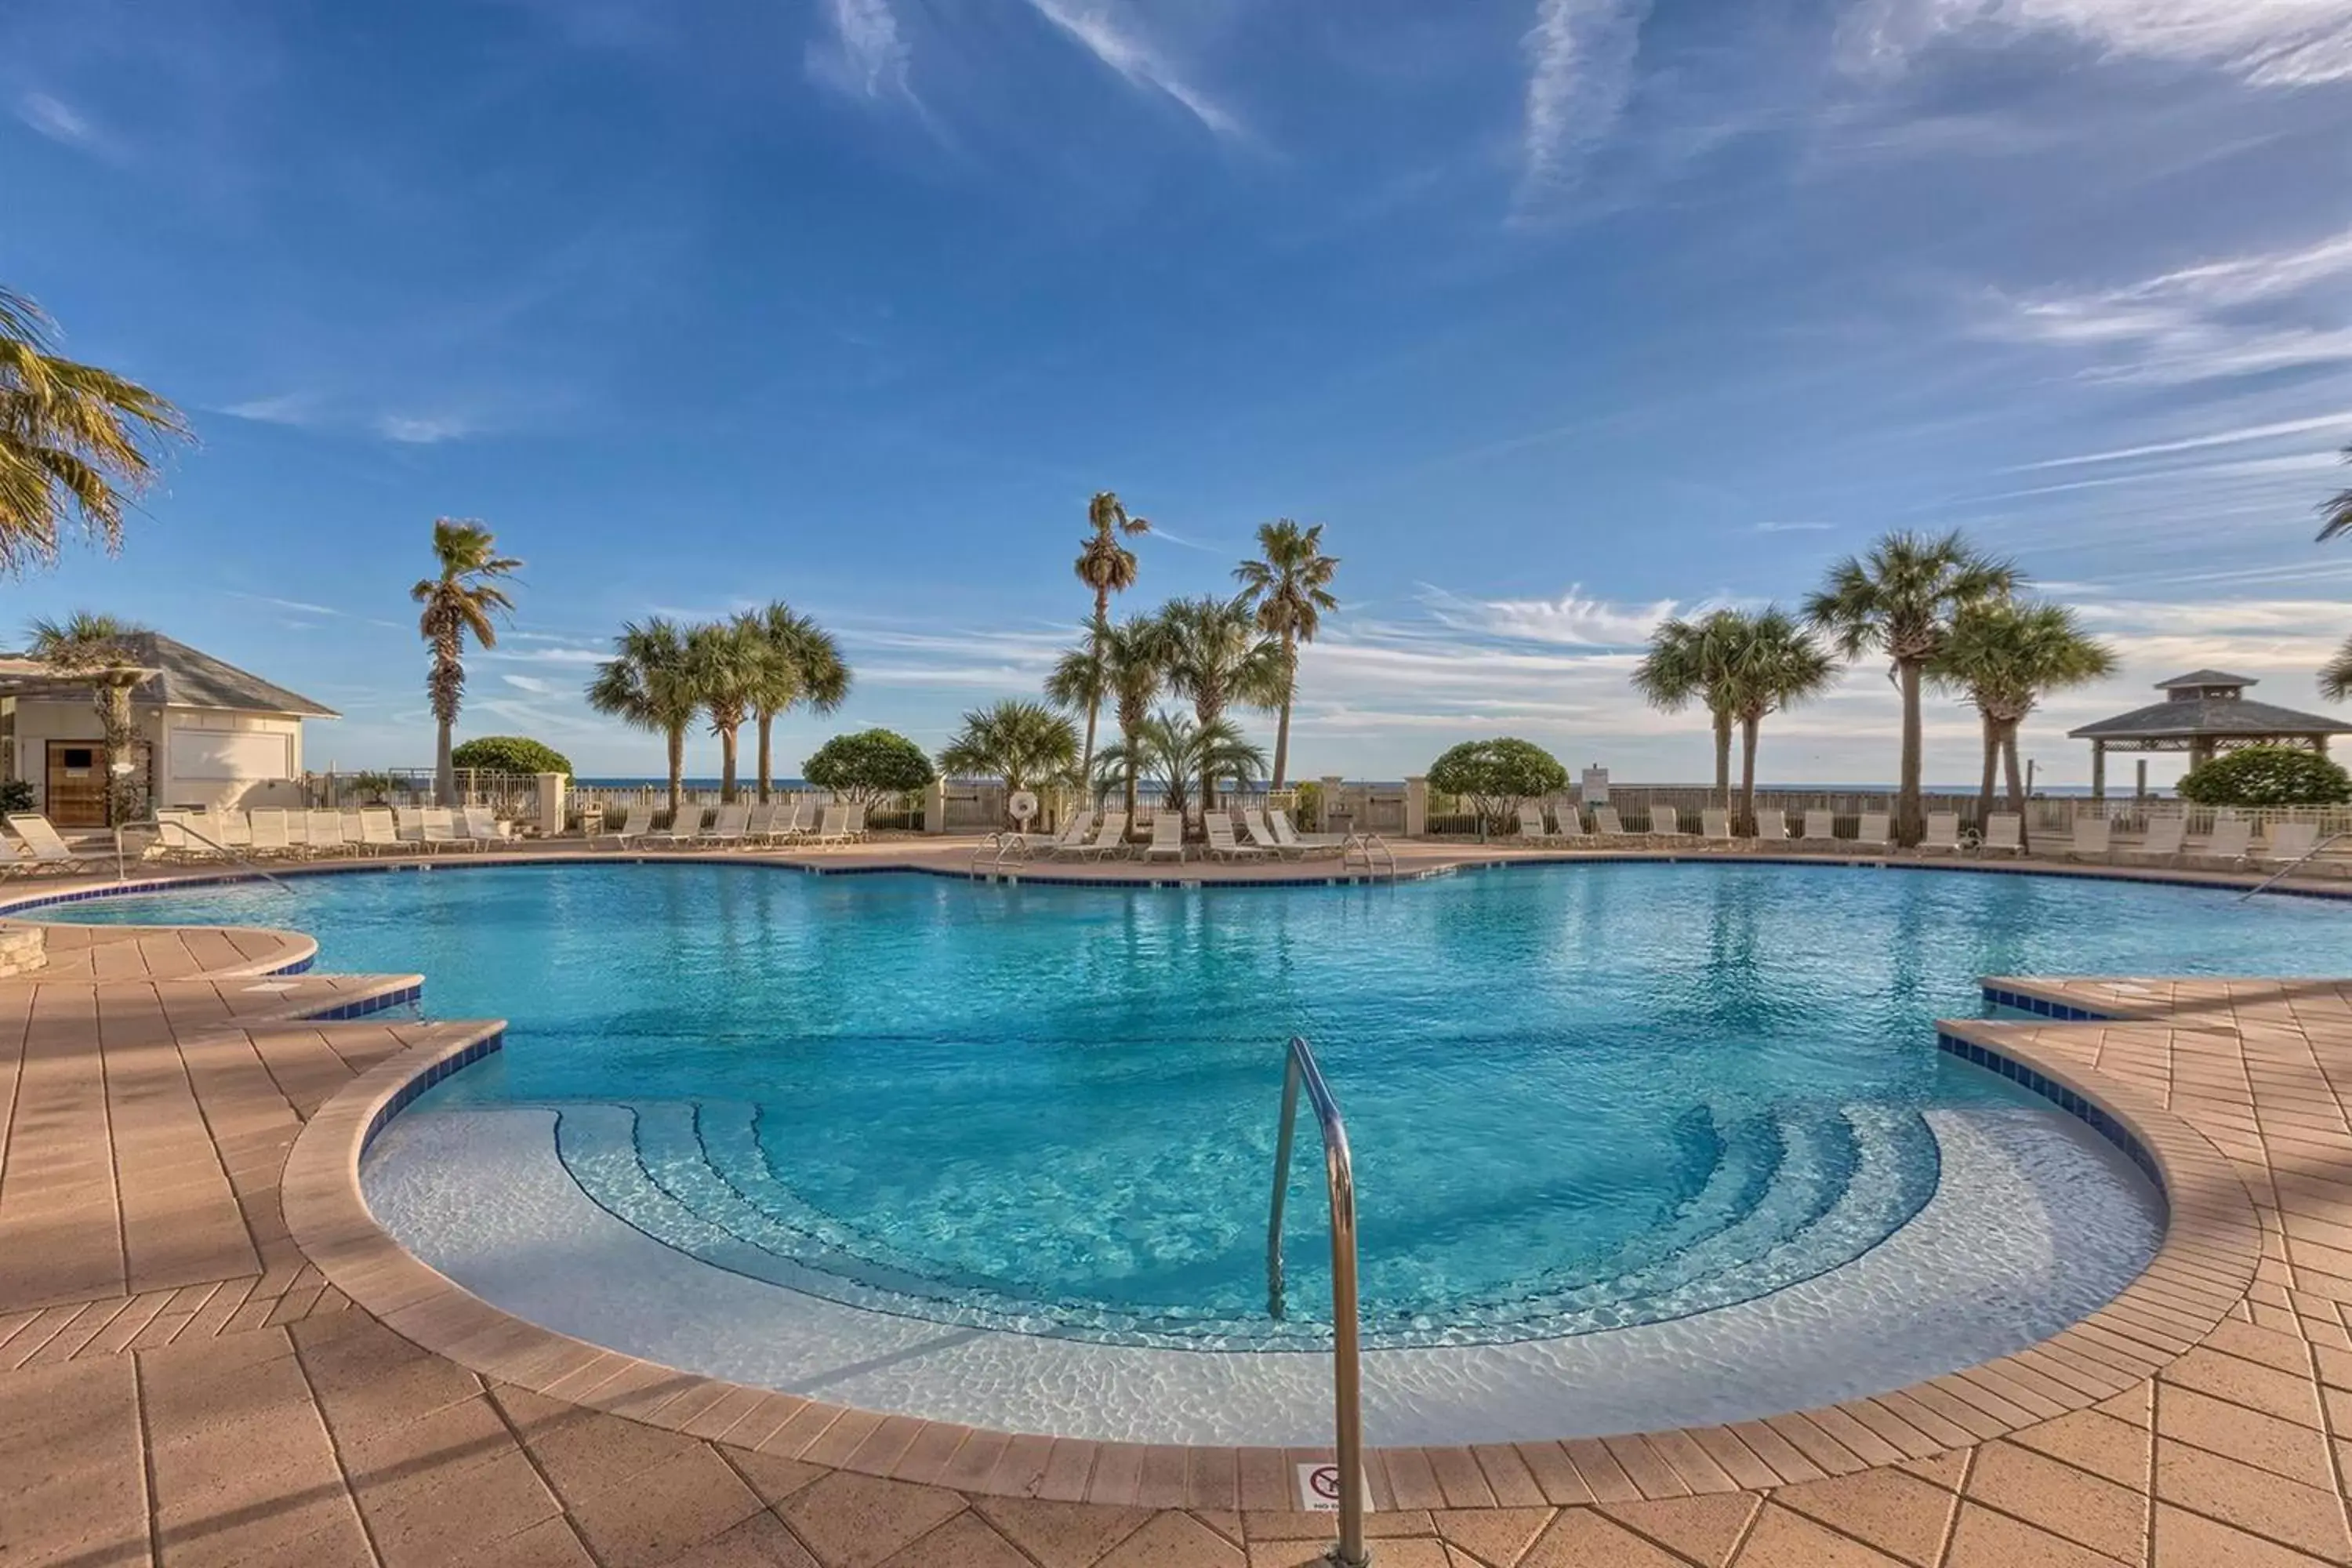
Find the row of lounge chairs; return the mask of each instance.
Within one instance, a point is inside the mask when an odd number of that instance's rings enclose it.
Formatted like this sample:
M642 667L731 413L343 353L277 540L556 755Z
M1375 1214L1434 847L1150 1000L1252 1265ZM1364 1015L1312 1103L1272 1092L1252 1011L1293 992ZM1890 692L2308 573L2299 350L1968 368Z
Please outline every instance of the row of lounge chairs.
M190 860L280 858L313 858L346 855L374 855L499 847L512 842L509 828L489 807L371 807L342 809L161 810L156 813L157 835L152 852L168 858Z
M761 846L850 844L866 838L866 806L859 803L829 805L818 808L799 796L762 803L722 804L706 819L706 807L682 805L667 826L657 831L651 826L652 810L633 806L621 825L601 830L591 840L624 848L634 844L677 848Z
M1891 813L1861 813L1853 837L1836 833L1836 814L1824 810L1804 810L1793 832L1785 811L1758 809L1753 836L1737 836L1727 809L1704 808L1698 833L1686 833L1673 808L1653 807L1644 827L1627 829L1612 806L1595 806L1589 831L1578 808L1563 805L1552 814L1556 826L1547 826L1544 807L1530 802L1518 808L1520 841L1554 846L1639 842L1655 845L1694 844L1885 850L1892 847ZM2312 855L2319 845L2319 828L2313 824L2278 823L2270 826L2259 849L2253 843L2253 824L2240 817L2221 816L2208 837L2191 845L2187 837L2185 815L2152 815L2146 833L2137 843L2117 844L2108 817L2082 815L2065 842L2045 841L2036 848L2072 858L2296 862ZM2023 820L2016 814L1991 813L1979 837L1964 837L1958 813L1930 813L1926 819L1920 852L2024 854Z
M1179 814L1163 810L1152 816L1150 840L1139 845L1127 841L1130 819L1126 812L1107 812L1097 820L1093 812L1081 810L1055 836L1027 847L1030 857L1092 860L1123 858L1181 862L1195 847L1185 843L1185 819ZM1210 858L1234 861L1264 858L1301 859L1315 855L1340 855L1346 841L1344 837L1297 834L1285 810L1250 809L1205 813L1202 823L1205 842L1199 851Z
M2155 861L2212 860L2236 864L2251 861L2287 866L2310 858L2321 848L2320 826L2312 823L2277 822L2268 826L2259 845L2254 842L2254 824L2232 816L2218 816L2209 836L2191 843L2188 838L2185 815L2150 815L2144 833L2136 842L2121 843L2115 838L2112 822L2102 816L2078 816L2070 838L2063 843L2053 842L2044 847L2071 858Z

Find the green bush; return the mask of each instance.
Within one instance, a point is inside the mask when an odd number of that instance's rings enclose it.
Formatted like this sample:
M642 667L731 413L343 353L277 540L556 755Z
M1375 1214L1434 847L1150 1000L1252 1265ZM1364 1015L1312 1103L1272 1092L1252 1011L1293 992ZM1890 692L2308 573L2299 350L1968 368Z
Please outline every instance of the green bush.
M1468 798L1490 831L1500 832L1511 825L1521 802L1563 792L1568 786L1568 771L1553 755L1526 740L1506 737L1464 743L1451 748L1433 763L1426 777L1432 792Z
M485 736L467 741L452 750L452 763L457 768L520 774L557 773L570 775L573 770L568 759L542 742L523 737L507 736Z
M926 787L937 776L929 757L911 740L885 729L876 729L831 738L803 764L803 776L811 784L848 801L870 803Z
M0 780L0 813L30 813L36 809L34 787L29 781L18 779Z
M2344 768L2314 752L2280 745L2253 745L2222 753L2184 775L2177 789L2183 798L2200 805L2251 807L2340 804L2352 799L2352 780Z

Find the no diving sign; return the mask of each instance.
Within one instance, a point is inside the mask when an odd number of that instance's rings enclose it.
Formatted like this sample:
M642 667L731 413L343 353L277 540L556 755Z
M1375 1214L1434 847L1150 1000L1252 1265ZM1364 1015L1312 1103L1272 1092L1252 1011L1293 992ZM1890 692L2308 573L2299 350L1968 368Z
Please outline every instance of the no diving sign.
M1340 1495L1339 1474L1337 1465L1331 1462L1303 1462L1296 1465L1297 1492L1301 1511L1339 1511ZM1359 1478L1365 1511L1372 1510L1369 1489Z

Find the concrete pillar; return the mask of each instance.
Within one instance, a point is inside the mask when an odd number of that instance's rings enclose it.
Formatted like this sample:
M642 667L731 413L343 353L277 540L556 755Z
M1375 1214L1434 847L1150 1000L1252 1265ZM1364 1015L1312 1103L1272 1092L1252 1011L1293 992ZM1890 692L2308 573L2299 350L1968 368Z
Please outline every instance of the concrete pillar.
M923 791L921 806L923 832L928 835L938 835L946 833L946 784L943 778L935 778Z
M1321 815L1315 830L1320 832L1335 832L1334 818L1346 811L1344 779L1338 775L1324 775L1319 779L1320 790L1319 808Z
M2145 801L2148 796L2147 775L2147 760L2143 757L2137 761L2135 795L2135 800Z
M537 784L537 809L541 837L552 837L562 834L567 829L569 775L559 773L543 773L535 775Z
M2105 796L2105 742L2101 740L2094 740L2092 746L2092 800L2104 802Z
M1425 836L1427 830L1428 788L1426 776L1408 776L1405 781L1404 822L1403 835L1410 839Z

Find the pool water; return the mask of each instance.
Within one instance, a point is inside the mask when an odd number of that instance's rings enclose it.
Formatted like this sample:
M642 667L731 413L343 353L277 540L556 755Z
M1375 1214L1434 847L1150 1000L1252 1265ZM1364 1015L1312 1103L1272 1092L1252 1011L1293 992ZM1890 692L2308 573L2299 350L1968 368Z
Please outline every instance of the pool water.
M1856 1260L1895 1233L1936 1194L1943 1164L1934 1113L1957 1110L2089 1137L2058 1110L1934 1049L1934 1019L1979 1014L1985 973L2301 973L2343 969L2352 904L2061 878L1738 863L1556 865L1381 887L1170 889L985 885L908 874L814 877L750 866L674 863L435 870L247 884L75 906L68 919L263 924L312 932L333 970L423 972L433 1015L509 1018L506 1048L417 1102L402 1124L503 1107L552 1108L562 1163L600 1208L705 1263L851 1304L957 1323L1120 1343L1247 1350L1312 1342L1325 1321L1328 1277L1318 1160L1303 1148L1291 1202L1289 1317L1267 1316L1264 1242L1285 1038L1307 1036L1345 1111L1357 1164L1367 1344L1502 1343L1675 1319L1783 1289ZM2123 1246L2146 1258L2161 1228L2158 1199L2126 1194ZM2120 1281L2042 1280L2079 1315Z

